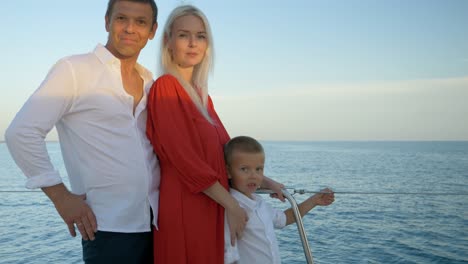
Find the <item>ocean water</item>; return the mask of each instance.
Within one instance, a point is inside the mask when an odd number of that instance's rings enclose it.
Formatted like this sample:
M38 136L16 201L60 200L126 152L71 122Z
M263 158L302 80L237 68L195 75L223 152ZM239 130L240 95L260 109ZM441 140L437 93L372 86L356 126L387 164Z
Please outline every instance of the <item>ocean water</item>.
M330 206L315 208L303 218L305 227L315 263L468 263L468 142L263 142L267 155L266 174L289 187L314 192L328 186L336 192L335 203ZM48 198L42 192L24 192L24 178L12 160L4 143L0 143L0 263L81 263L81 246L79 238L72 238ZM299 235L295 225L291 225L277 232L283 264L306 263ZM62 174L66 176L58 143L48 143L52 161ZM288 208L290 203L264 197L277 208ZM299 203L313 193L294 196Z

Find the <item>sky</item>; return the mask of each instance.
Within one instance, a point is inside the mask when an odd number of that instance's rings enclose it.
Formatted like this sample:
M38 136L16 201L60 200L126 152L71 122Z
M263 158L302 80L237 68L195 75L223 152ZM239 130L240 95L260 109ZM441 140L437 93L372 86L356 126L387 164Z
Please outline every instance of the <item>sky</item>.
M161 29L170 11L180 4L192 4L203 10L210 22L214 37L215 67L210 79L209 90L218 113L231 136L248 135L263 140L331 141L342 140L468 140L468 14L468 0L290 0L228 0L224 1L204 0L160 0L158 22ZM107 0L60 1L56 0L25 0L20 3L6 0L2 5L3 26L0 47L4 59L0 67L0 75L2 94L0 98L0 140L3 140L4 131L22 105L40 84L53 64L62 57L92 51L98 43L105 44L107 39L104 21ZM162 31L158 29L155 39L149 42L140 55L139 62L155 74ZM53 131L47 139L57 139Z

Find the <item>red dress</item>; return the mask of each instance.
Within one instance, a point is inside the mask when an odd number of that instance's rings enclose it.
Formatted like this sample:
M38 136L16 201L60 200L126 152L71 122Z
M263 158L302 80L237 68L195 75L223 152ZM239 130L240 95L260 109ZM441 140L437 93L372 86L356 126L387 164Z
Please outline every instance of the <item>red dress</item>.
M218 181L228 190L228 182L223 153L223 146L229 140L229 136L214 109L211 98L209 98L208 112L214 121L214 125L207 121L199 111L177 79L170 75L164 75L156 80L149 93L148 106L147 134L160 161L161 177L158 222L158 229L154 234L154 264L220 264L224 262L224 208L201 192Z

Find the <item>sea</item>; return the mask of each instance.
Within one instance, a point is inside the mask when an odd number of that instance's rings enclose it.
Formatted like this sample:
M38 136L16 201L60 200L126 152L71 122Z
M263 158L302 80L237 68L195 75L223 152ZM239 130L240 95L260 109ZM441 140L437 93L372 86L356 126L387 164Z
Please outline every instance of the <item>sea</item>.
M329 206L315 208L302 218L314 263L346 264L359 263L468 263L468 141L434 141L414 142L410 141L296 142L281 142L263 141L267 158L265 174L287 186L290 192L303 190L305 194L295 194L294 198L298 203L327 186L335 191L335 202ZM70 236L66 226L57 213L53 205L42 192L25 190L25 178L12 160L4 143L0 143L0 263L82 263L81 238ZM282 263L289 264L307 263L297 226L293 224L277 231ZM50 141L47 146L53 163L68 183L58 143ZM291 204L263 195L275 207L286 210Z

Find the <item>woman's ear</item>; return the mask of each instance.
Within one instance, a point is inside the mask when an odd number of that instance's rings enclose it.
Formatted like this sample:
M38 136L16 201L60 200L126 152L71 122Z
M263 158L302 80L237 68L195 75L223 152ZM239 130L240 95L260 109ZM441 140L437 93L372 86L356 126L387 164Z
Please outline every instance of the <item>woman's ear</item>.
M232 179L232 177L230 173L230 169L231 169L230 165L226 165L226 167L228 179Z
M164 46L166 46L169 53L170 53L170 54L172 58L172 49L169 44L170 38L170 36L166 33L165 33L163 38L164 44Z

